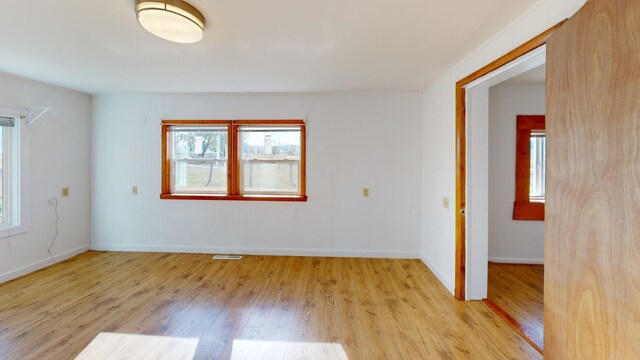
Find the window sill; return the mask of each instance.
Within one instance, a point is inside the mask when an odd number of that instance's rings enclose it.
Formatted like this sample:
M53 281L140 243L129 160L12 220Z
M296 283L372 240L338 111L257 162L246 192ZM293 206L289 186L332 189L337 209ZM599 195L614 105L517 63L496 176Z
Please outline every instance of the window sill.
M295 196L273 195L219 195L215 194L211 195L205 194L160 194L160 199L165 200L211 200L234 201L268 201L291 202L307 202L307 195L300 196L296 195Z
M513 220L544 221L545 217L545 204L541 202L537 202L515 201L514 204Z
M28 232L29 230L26 226L18 225L19 226L14 226L2 228L0 228L0 238L4 238L9 237Z

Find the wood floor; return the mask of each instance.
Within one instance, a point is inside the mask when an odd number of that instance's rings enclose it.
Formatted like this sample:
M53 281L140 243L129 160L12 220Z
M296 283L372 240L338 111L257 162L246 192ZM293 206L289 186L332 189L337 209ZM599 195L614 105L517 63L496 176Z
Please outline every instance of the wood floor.
M544 303L543 298L544 292L543 288L544 282L544 266L540 265L500 264L489 262L488 289L488 298L490 299L516 321L526 336L532 340L539 348L543 350L543 330L544 320L543 313Z
M195 359L334 358L351 359L541 359L540 355L500 318L481 302L459 302L441 285L430 271L418 260L276 257L250 256L238 261L213 261L209 255L189 254L90 252L22 278L0 285L0 359L72 359L101 333L132 334L131 339L150 339L151 343L167 339L189 338L180 343L185 346L196 341ZM105 348L105 341L117 335L102 334L90 348Z

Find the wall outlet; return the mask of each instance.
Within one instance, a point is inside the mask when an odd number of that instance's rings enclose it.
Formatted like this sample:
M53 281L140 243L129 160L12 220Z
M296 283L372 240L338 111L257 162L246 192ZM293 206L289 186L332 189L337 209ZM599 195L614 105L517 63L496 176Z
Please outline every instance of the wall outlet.
M62 197L66 197L70 196L70 191L69 187L63 187L61 191L61 195Z
M443 197L442 200L442 205L445 209L449 209L450 204L449 203L449 198L445 197Z
M55 205L57 201L58 200L54 197L48 199L48 203L51 205Z
M369 188L363 188L363 193L362 191L363 197L369 197Z
M137 195L138 193L138 188L135 184L133 187L132 185L131 192L133 195Z

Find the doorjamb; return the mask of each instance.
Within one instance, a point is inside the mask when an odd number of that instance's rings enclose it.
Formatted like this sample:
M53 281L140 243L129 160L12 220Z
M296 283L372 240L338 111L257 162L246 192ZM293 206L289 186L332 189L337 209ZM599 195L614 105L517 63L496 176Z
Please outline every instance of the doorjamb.
M466 222L464 211L466 207L466 109L466 86L476 80L506 65L524 55L546 44L548 38L568 20L566 19L499 58L460 80L456 84L456 226L455 292L455 297L459 300L466 300L466 238L465 234Z

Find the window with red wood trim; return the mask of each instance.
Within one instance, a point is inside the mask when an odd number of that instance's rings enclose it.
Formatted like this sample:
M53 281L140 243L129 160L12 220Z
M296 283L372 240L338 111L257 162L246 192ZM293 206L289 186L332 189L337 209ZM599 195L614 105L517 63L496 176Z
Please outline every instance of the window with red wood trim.
M544 220L545 185L546 149L545 115L517 115L516 155L516 185L513 220Z

